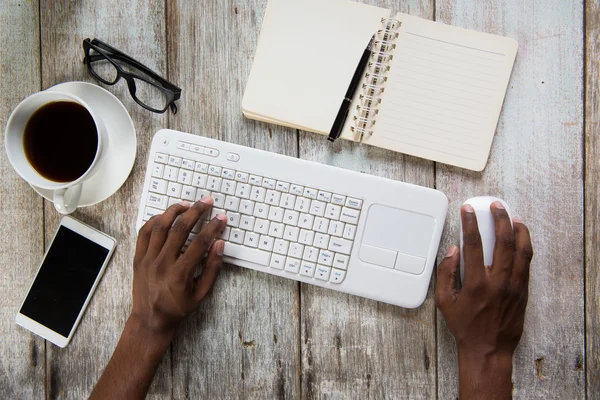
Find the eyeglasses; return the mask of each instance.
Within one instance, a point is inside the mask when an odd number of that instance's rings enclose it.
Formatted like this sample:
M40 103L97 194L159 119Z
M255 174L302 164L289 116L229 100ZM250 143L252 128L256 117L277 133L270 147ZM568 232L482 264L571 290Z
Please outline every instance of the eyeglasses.
M90 73L97 79L107 85L114 85L122 78L126 80L131 95L136 102L147 110L158 113L164 113L169 107L174 114L178 113L175 101L181 97L181 89L163 78L139 62L118 50L99 40L87 38L83 42L83 47L85 54L84 62L87 66Z

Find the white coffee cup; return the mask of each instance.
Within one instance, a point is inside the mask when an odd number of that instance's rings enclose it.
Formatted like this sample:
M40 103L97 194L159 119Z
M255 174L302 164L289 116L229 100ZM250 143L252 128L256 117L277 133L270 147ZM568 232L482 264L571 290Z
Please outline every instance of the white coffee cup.
M13 111L8 120L5 132L5 149L9 160L12 166L19 175L30 184L36 187L53 191L53 202L57 211L62 214L70 214L78 207L84 182L97 172L103 153L106 154L106 149L108 145L108 136L104 123L93 110L81 99L73 94L54 91L42 91L25 98ZM85 108L94 120L98 137L95 158L87 170L75 180L68 182L55 182L41 175L31 164L27 158L23 141L26 125L30 118L38 109L47 104L59 101L65 101L77 103Z

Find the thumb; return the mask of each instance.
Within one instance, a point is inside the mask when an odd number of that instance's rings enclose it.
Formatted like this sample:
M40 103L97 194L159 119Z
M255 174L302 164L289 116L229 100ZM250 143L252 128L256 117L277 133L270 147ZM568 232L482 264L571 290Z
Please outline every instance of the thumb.
M445 257L437 268L437 279L435 293L435 299L437 307L441 310L454 302L458 293L456 286L456 274L459 266L460 254L458 247L453 244L448 250Z

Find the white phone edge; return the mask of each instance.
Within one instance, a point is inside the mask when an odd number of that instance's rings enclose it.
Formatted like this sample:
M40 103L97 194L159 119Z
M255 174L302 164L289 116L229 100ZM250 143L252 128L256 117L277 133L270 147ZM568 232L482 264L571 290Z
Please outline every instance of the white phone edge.
M17 315L15 317L15 322L22 327L62 348L69 344L90 301L103 275L104 271L109 263L116 247L116 240L112 237L96 229L69 216L64 216L61 220L47 249L40 263L37 271L18 309ZM34 320L20 313L20 311L29 293L34 282L37 277L49 251L61 226L63 226L107 249L109 252L93 284L74 324L70 332L68 338L54 331Z

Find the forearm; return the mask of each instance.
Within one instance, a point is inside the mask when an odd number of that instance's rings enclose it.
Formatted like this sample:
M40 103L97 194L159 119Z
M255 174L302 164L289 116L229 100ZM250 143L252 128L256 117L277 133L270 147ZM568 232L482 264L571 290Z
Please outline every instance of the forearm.
M493 353L487 354L479 352L467 351L459 349L458 353L459 365L459 396L460 400L480 399L488 399L501 400L512 399L512 354L506 354Z
M151 332L135 319L130 317L127 322L113 355L89 399L102 399L106 398L123 399L143 399L146 395L153 378L165 352L168 348L173 337L173 333L161 333Z

